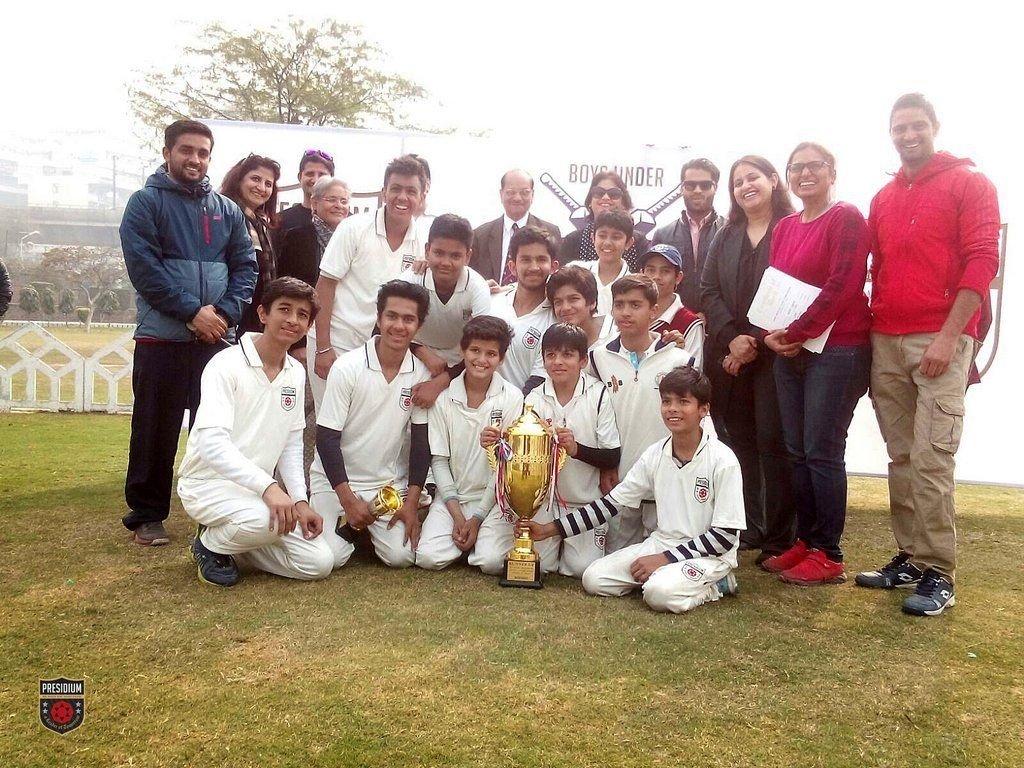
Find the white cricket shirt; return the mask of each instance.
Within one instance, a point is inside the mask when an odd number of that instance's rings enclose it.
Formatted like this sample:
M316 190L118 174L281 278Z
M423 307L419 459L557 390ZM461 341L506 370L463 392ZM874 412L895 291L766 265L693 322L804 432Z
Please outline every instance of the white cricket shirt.
M359 214L345 219L338 225L324 252L320 267L320 274L337 281L331 320L331 344L338 353L356 349L367 341L376 323L376 299L379 288L386 282L396 278L417 259L423 256L423 247L418 237L415 221L410 224L403 241L396 251L392 251L387 239L384 220L385 208L381 207L374 213ZM315 327L310 327L309 338L316 341Z
M716 438L705 431L692 460L682 465L673 455L671 438L662 439L649 446L622 480L607 496L612 502L635 509L646 499L654 498L657 506L657 534L670 542L681 542L699 536L712 527L728 528L742 530L746 528L740 467L734 453ZM733 567L737 567L738 543L721 558Z
M621 477L630 469L651 442L667 437L669 433L660 416L661 399L658 386L664 375L676 367L688 364L691 358L690 353L671 344L654 339L635 369L629 351L622 348L620 336L603 345L591 350L589 372L603 382L611 399L622 444L622 453L619 471Z
M350 486L355 493L378 489L408 475L408 468L398 466L403 444L409 432L409 424L427 424L427 412L411 404L412 387L431 378L425 366L408 351L397 375L389 383L384 377L377 354L375 336L359 348L344 354L333 364L328 376L324 398L317 419L318 424L341 432L341 449ZM310 472L311 493L333 491L317 454Z
M423 286L431 296L428 314L416 337L416 341L434 350L450 365L454 365L460 361L460 343L464 326L471 317L488 314L491 306L491 294L486 281L473 269L464 266L453 294L446 303L439 298L431 270L427 270L419 276L410 270L404 272L398 277L408 282Z
M490 315L503 319L512 327L513 337L507 353L499 371L504 379L520 389L531 375L544 376L544 371L541 355L541 340L544 332L556 321L550 304L546 298L532 311L521 316L517 315L514 308L514 300L518 284L513 284L504 291L492 296Z
M493 425L505 430L522 414L523 394L495 372L482 405L474 409L468 405L464 373L459 375L439 397L429 412L428 433L432 456L448 456L450 468L456 484L460 505L478 502L493 479L494 471L490 468L485 450L479 444L480 434L485 427Z
M611 291L611 285L616 280L630 274L628 264L623 260L619 273L613 280L606 284L601 282L599 271L601 263L597 260L591 261L576 260L567 265L580 267L593 273L598 287L597 315L610 315L613 301Z
M254 343L262 334L245 333L238 344L216 354L205 367L201 381L201 401L179 470L179 476L183 481L225 479L201 458L198 448L199 432L206 428L218 427L229 430L231 442L259 471L250 473L253 479L244 487L261 494L274 480L273 474L292 430L303 430L305 425L304 404L305 370L303 365L287 354L284 367L273 381L269 381Z
M546 375L544 383L531 391L526 399L526 403L532 405L536 413L554 427L566 427L572 430L576 442L592 448L608 449L620 447L620 439L610 398L600 382L587 374L582 373L570 402L563 406L558 400L551 380ZM559 472L557 489L570 511L600 497L600 469L570 456Z

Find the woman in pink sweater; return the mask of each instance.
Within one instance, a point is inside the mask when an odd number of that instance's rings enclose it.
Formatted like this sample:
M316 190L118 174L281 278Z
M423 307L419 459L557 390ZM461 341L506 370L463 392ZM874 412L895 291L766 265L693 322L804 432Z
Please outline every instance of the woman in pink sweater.
M856 404L867 390L870 372L870 312L864 290L871 239L865 219L855 206L832 199L837 166L833 155L821 145L809 142L798 144L787 162L787 179L793 194L802 201L804 210L781 219L773 233L770 265L798 279L822 289L820 295L787 329L771 330L764 343L777 353L774 370L785 441L793 461L797 516L797 543L786 552L764 562L763 568L780 574L783 581L805 585L843 582L846 578L840 541L845 523L847 496L845 453L847 435ZM803 349L803 343L820 335L832 327L823 351L819 355Z

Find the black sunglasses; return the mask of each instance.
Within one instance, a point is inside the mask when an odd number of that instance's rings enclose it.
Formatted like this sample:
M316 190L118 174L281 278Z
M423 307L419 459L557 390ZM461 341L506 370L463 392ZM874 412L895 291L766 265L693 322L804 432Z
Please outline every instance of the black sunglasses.
M683 190L691 192L699 188L702 191L708 192L714 187L714 182L709 180L695 181L690 180L682 182Z
M591 199L594 200L606 196L613 200L619 200L623 198L623 191L617 188L607 189L597 186L591 188Z

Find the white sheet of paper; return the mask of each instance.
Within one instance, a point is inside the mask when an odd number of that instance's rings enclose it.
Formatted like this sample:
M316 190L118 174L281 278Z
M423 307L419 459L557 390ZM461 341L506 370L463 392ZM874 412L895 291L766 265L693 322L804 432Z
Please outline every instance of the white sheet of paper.
M765 271L748 313L748 319L753 325L768 331L785 328L801 316L820 293L821 289L797 279L773 267L768 267ZM823 350L834 323L819 336L804 342L803 347L811 352L819 353Z

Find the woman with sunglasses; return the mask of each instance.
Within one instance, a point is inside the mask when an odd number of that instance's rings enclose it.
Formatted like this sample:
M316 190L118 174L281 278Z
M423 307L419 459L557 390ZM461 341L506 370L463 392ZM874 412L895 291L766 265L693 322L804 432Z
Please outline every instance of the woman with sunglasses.
M259 272L252 300L245 308L238 329L238 333L262 331L262 325L255 310L260 304L264 288L277 277L275 253L271 240L271 232L278 227L277 202L277 183L280 177L280 166L276 161L259 155L251 154L230 169L223 179L220 192L235 202L244 213L255 250Z
M606 211L621 210L629 214L632 208L632 203L626 184L618 174L612 171L606 171L596 174L585 199L585 206L587 210L586 223L583 229L572 232L563 239L560 249L559 258L560 263L567 264L573 261L594 261L598 259L594 239L594 223L597 215ZM635 232L633 245L624 252L623 257L631 273L638 271L637 254L645 253L649 244L646 238Z
M803 202L803 211L783 218L776 227L771 242L771 266L821 289L821 293L801 316L784 329L772 329L763 342L776 353L774 372L785 440L794 465L793 475L797 509L797 541L789 550L764 562L764 569L780 574L783 581L805 586L846 581L840 542L845 523L847 496L845 453L847 435L857 402L868 390L871 356L870 338L871 316L864 289L870 243L868 224L855 206L832 198L837 169L834 156L820 144L805 141L794 149L787 164L788 187ZM803 343L832 327L821 354L803 350Z
M741 547L761 549L757 564L788 550L793 544L796 512L792 485L791 468L784 443L772 364L775 353L763 344L763 333L751 325L746 315L768 263L775 224L794 211L786 189L772 164L761 156L746 155L734 163L728 175L732 200L727 222L711 244L701 280L701 299L706 318L705 371L712 384L712 416L718 436L734 451L740 463L743 482L747 529L741 536Z

